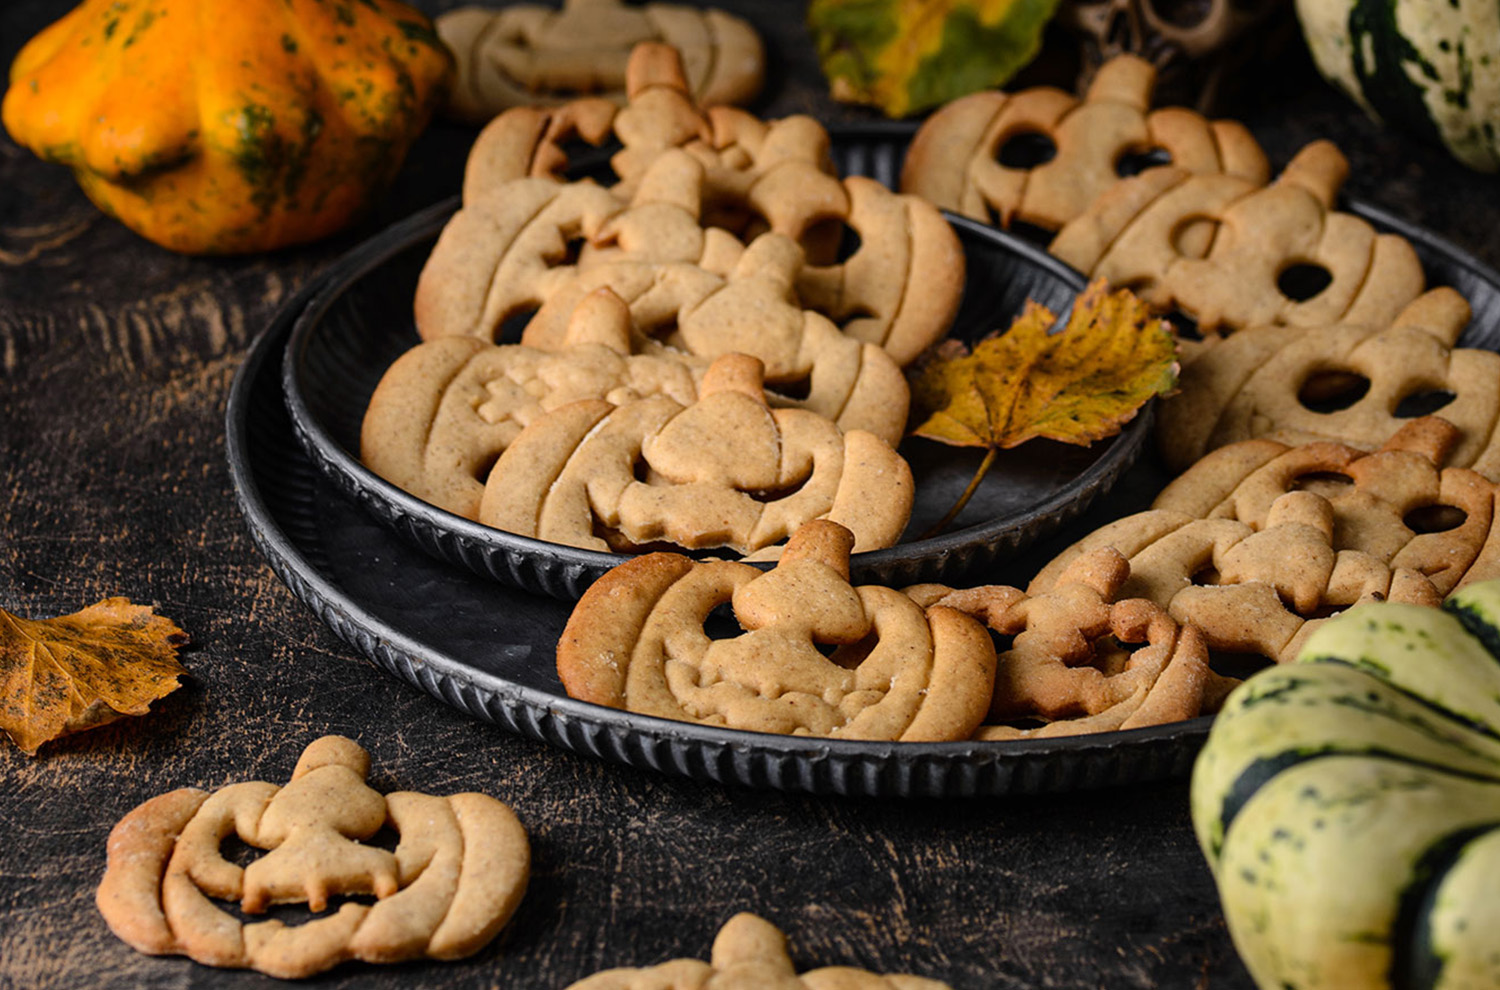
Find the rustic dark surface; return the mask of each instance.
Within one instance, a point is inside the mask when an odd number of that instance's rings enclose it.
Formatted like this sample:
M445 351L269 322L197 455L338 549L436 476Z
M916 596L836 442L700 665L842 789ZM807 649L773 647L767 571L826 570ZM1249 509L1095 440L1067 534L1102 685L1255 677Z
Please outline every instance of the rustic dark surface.
M91 207L67 173L0 137L0 606L31 618L71 612L112 594L151 604L191 633L186 686L143 717L47 746L34 758L0 743L0 988L273 986L267 977L139 955L112 936L92 904L110 826L140 801L175 787L257 779L284 782L303 746L321 733L348 734L372 752L377 790L484 791L511 803L532 834L534 867L530 892L506 933L465 962L340 967L316 985L402 988L560 987L604 967L705 955L714 931L736 910L755 910L787 930L798 965L843 964L941 977L957 988L1248 988L1251 982L1232 951L1208 872L1190 835L1185 782L1057 797L917 803L830 799L728 789L630 770L551 749L470 719L369 665L319 624L268 569L237 510L224 460L223 408L230 381L251 340L299 285L365 235L455 191L471 131L438 123L424 136L378 211L354 230L317 246L228 261L174 256L142 241ZM1333 137L1353 162L1347 190L1443 234L1500 266L1500 184L1377 126L1314 78L1295 44L1239 84L1239 108L1279 168L1307 139ZM829 102L796 6L734 3L766 33L773 77L757 109L769 116L809 111L831 121L871 119ZM0 64L68 4L15 0L0 7Z

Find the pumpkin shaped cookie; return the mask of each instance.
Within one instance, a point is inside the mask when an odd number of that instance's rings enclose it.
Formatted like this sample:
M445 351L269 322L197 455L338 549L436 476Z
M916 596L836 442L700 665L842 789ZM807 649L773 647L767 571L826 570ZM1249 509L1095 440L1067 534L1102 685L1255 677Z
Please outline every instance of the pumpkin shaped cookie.
M1119 599L1119 592L1130 574L1130 565L1117 550L1105 546L1076 557L1057 578L1052 589L1035 597L1008 586L985 586L957 590L936 584L905 589L921 605L946 605L976 617L1001 636L1014 637L1010 647L998 655L995 688L986 722L975 734L980 739L1045 737L1121 730L1182 720L1215 709L1237 680L1218 676L1209 667L1209 652L1201 634L1194 626L1182 626L1157 604L1141 599Z
M586 549L609 550L612 544L597 531L602 530L625 550L661 540L691 549L724 546L749 554L778 543L809 519L830 519L854 530L857 550L887 547L900 538L912 506L913 486L909 465L880 438L859 429L845 434L831 421L804 410L768 408L758 360L742 355L726 355L707 369L696 402L686 407L660 394L618 406L599 401L578 402L560 408L528 425L489 472L478 521L507 531Z
M603 188L586 181L563 185L543 178L513 182L482 198L468 202L446 223L419 277L414 302L414 318L419 335L425 340L463 334L494 342L507 319L537 308L574 276L576 261L570 257L572 246L599 233L605 222L623 209L623 204Z
M1130 561L1130 574L1118 593L1153 601L1181 622L1198 626L1211 649L1248 652L1286 662L1325 614L1364 601L1381 599L1433 605L1456 586L1495 574L1499 541L1493 530L1495 485L1470 470L1438 467L1456 435L1451 425L1431 416L1411 423L1375 453L1325 442L1293 446L1262 440L1225 446L1199 462L1160 493L1151 510L1123 518L1091 533L1045 566L1027 589L1033 595L1050 590L1079 556L1101 547L1114 547Z
M678 554L652 553L616 567L591 586L575 607L557 647L558 673L570 697L669 719L755 731L861 739L923 741L965 739L981 721L988 706L994 677L994 649L987 633L973 619L947 607L921 608L909 597L889 588L848 584L851 532L835 523L814 520L795 532L774 570L764 571L740 562L697 562ZM709 638L710 613L728 601L744 633L733 638ZM828 656L819 645L835 646Z
M1316 141L1303 148L1270 186L1226 174L1195 174L1177 166L1156 167L1117 183L1059 231L1048 250L1081 271L1133 290L1159 312L1177 309L1196 320L1202 334L1221 334L1250 325L1318 326L1340 322L1387 324L1425 288L1425 275L1411 244L1397 235L1377 233L1365 220L1332 208L1348 169L1345 158L1329 141ZM1178 236L1185 230L1200 229L1205 219L1216 224L1210 247ZM1290 271L1301 268L1311 279L1325 278L1323 287L1297 286Z
M1170 469L1181 471L1211 449L1262 436L1293 444L1325 439L1374 449L1409 420L1397 415L1406 402L1448 398L1439 412L1459 430L1459 439L1445 462L1453 466L1469 467L1492 479L1500 477L1500 450L1494 439L1500 412L1500 356L1488 350L1456 348L1456 340L1471 316L1468 304L1455 290L1444 287L1423 294L1401 311L1389 326L1342 323L1327 327L1291 328L1268 326L1248 327L1213 347L1200 350L1179 378L1179 393L1162 404L1157 423L1159 445Z
M253 969L286 979L310 976L345 961L392 962L419 958L450 959L471 955L490 941L509 918L524 892L530 863L526 832L506 805L480 793L442 798L408 791L382 796L365 785L369 755L350 739L328 735L308 745L285 788L258 781L232 784L210 794L189 787L149 800L128 814L110 834L107 869L95 901L113 931L133 948L151 954L183 954L205 965ZM245 925L212 901L238 901L241 912L255 915L276 904L303 903L320 917L293 927L274 919ZM243 868L225 859L219 846L230 834L266 853ZM394 852L364 843L385 825L401 835ZM374 894L374 905L349 900L326 914L332 897Z
M1174 165L1191 172L1234 174L1258 186L1269 179L1269 163L1248 130L1234 121L1210 121L1184 107L1148 111L1157 70L1149 61L1124 53L1101 65L1082 100L1052 87L1036 87L1010 94L997 91L978 92L951 102L929 117L914 138L902 173L902 189L944 208L980 220L994 219L1004 228L1017 221L1054 232L1079 214L1119 179L1118 168L1127 156L1160 149ZM1030 168L1002 163L1010 142L1040 137L1055 152L1047 161Z
M575 401L597 399L617 404L661 393L686 406L694 400L705 362L694 365L668 351L632 355L629 318L622 302L605 288L584 300L573 316L562 347L554 352L521 345L495 345L468 335L441 337L417 345L394 362L379 381L361 424L361 459L372 471L411 494L465 518L477 519L485 481L494 463L526 425L551 410Z
M764 71L764 49L758 34L746 21L722 11L659 3L627 5L616 0L566 0L561 10L523 4L502 8L462 7L437 16L435 30L456 56L457 76L444 109L448 115L467 122L484 123L511 106L539 106L573 99L582 93L596 93L619 101L624 98L626 66L631 49L640 42L659 41L679 51L691 92L700 104L744 104L760 90Z
M828 161L828 135L819 123L803 115L765 123L747 113L727 107L701 108L690 92L679 53L670 46L645 41L632 47L626 71L626 103L622 107L601 98L578 99L553 108L522 106L498 115L477 137L466 162L463 190L465 202L507 181L528 176L561 180L569 164L566 148L577 140L598 146L615 139L621 146L610 158L617 194L628 200L645 173L662 153L682 148L703 163L709 174L709 199L747 199L760 180L779 172L769 186L801 191L817 202L837 185Z
M727 920L713 942L710 962L683 958L644 968L619 968L604 971L570 985L566 990L702 990L711 986L720 990L951 990L945 983L908 975L883 976L848 967L823 967L803 973L799 978L788 953L784 933L757 915L742 912Z

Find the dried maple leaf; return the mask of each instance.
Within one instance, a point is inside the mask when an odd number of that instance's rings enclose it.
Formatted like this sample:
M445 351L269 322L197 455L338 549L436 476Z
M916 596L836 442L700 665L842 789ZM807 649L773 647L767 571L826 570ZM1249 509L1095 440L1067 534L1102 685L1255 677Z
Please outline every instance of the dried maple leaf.
M106 599L77 613L44 620L24 620L0 608L0 726L21 749L33 755L42 744L63 735L101 725L124 715L144 715L152 702L175 690L185 670L176 662L176 651L187 637L173 622L121 597Z
M986 337L970 352L958 341L947 341L916 367L912 376L914 435L953 445L988 448L988 453L958 504L936 528L940 530L958 514L993 462L996 452L1041 437L1082 446L1116 434L1151 397L1174 390L1178 371L1176 335L1168 322L1152 317L1146 306L1126 289L1109 293L1103 280L1096 280L1078 297L1065 327L1053 334L1054 314L1032 300L1007 331Z

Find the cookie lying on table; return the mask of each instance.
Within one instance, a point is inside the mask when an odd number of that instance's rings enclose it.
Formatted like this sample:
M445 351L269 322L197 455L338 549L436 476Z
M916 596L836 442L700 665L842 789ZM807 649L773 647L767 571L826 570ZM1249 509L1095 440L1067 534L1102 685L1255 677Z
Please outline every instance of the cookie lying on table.
M310 976L347 960L391 962L422 958L453 959L471 955L490 941L510 917L523 895L530 869L526 831L506 805L481 793L440 797L411 792L380 795L365 784L369 755L350 739L328 735L308 744L285 788L259 781L231 784L212 793L186 787L149 800L129 813L110 833L107 868L95 901L113 932L134 948L148 954L182 954L208 966L255 969L284 979ZM274 919L245 925L213 901L238 901L241 912L258 915L273 905L305 903L311 912L323 913L334 897L374 894L374 905L347 900L333 912L292 927ZM243 868L223 858L219 845L230 834L266 853ZM401 834L394 852L363 843L386 825Z
M662 41L682 54L686 77L697 100L704 105L747 103L761 89L765 56L761 38L747 22L722 11L661 3L628 5L616 0L566 0L561 10L523 3L504 7L467 6L445 12L435 19L435 31L455 55L456 75L444 109L450 117L481 124L510 107L543 105L575 99L579 93L594 93L607 99L623 100L627 62L632 46L645 41Z
M728 919L714 940L710 962L682 958L643 968L619 968L604 971L570 985L566 990L706 990L710 987L720 990L951 990L946 983L904 974L880 975L848 967L822 967L798 975L787 951L785 935L768 921L745 912Z
M988 633L969 616L942 606L926 609L892 588L850 585L848 564L853 535L834 522L814 521L799 528L770 572L739 562L697 562L678 554L658 553L636 558L604 574L577 603L557 647L558 674L570 697L663 718L755 731L859 739L921 741L966 739L980 723L989 707L996 658ZM743 633L732 638L712 638L705 628L716 608L730 602Z

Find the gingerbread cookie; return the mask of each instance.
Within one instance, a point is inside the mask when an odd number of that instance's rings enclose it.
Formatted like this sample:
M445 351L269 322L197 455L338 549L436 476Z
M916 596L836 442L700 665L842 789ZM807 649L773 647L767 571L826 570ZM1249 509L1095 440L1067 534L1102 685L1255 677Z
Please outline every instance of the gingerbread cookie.
M916 741L956 740L968 737L984 718L993 686L994 650L988 634L971 618L944 606L923 610L909 597L889 588L848 584L852 533L833 522L806 523L792 537L774 570L764 571L740 562L697 562L677 554L651 553L615 568L590 587L574 609L557 647L558 673L570 697L659 717L746 730L844 738ZM728 601L744 633L732 638L711 638L705 628L711 612Z
M460 121L483 124L510 107L551 105L592 92L622 102L625 96L626 66L632 47L651 40L671 46L680 54L690 91L701 105L748 103L760 90L764 72L764 47L757 32L746 21L720 10L659 3L628 5L615 0L565 0L561 10L523 4L503 8L463 7L440 14L435 21L436 33L455 54L456 74L444 111Z
M509 918L525 890L530 854L525 831L507 806L483 794L460 794L444 798L409 792L381 795L365 786L369 755L350 739L328 735L308 745L285 788L262 782L238 783L209 794L189 787L147 801L125 817L110 834L107 869L95 901L114 933L133 947L148 954L182 954L206 965L254 969L281 978L304 978L350 959L379 963L422 958L453 959L471 955L490 941ZM236 901L244 914L257 914L276 904L303 903L320 917L292 928L275 919L245 925L212 901ZM266 853L243 868L224 859L219 846L229 834ZM394 852L364 843L385 825L401 835ZM329 914L331 900L348 895L374 895L374 905L348 899Z
M1157 438L1168 467L1179 472L1212 449L1258 436L1295 444L1325 439L1373 450L1409 420L1398 415L1404 404L1428 398L1442 401L1440 415L1459 429L1459 438L1445 463L1473 469L1493 480L1500 477L1500 447L1494 435L1500 414L1500 356L1488 350L1456 348L1456 341L1471 316L1467 302L1451 288L1438 288L1419 296L1387 326L1345 323L1319 328L1249 327L1197 355L1182 371L1178 392L1158 409Z
M718 990L952 990L945 983L905 974L884 976L848 967L824 967L805 972L799 977L788 954L785 935L772 924L750 913L739 913L724 924L713 943L710 962L683 958L644 968L620 968L603 971L571 985L566 990L704 990L710 986Z
M1238 176L1194 173L1177 166L1155 167L1114 185L1059 231L1048 250L1081 271L1131 289L1159 311L1179 310L1194 319L1203 334L1221 334L1250 325L1318 326L1340 322L1386 324L1425 289L1425 276L1415 251L1403 237L1380 233L1359 217L1332 209L1348 168L1344 157L1329 141L1315 141L1301 150L1274 183L1262 186ZM1185 241L1178 235L1185 229L1201 230L1203 220L1215 224L1211 247ZM1324 278L1324 285L1295 286L1285 277L1299 266L1312 279Z
M651 395L666 395L682 405L693 403L706 362L691 362L669 351L632 355L629 317L623 303L606 289L584 299L572 318L561 346L554 352L521 345L493 345L471 336L440 337L415 346L393 363L379 381L361 424L361 459L372 471L416 497L466 518L477 520L485 482L494 463L527 425L552 409L577 401L596 398L616 405Z
M479 522L507 531L589 550L632 549L662 540L685 548L728 547L748 555L780 542L805 522L821 518L844 524L856 534L856 550L879 549L897 542L913 505L913 483L909 466L886 442L865 431L842 432L832 421L800 409L769 409L764 394L759 360L734 353L716 360L705 373L697 402L685 407L661 394L617 406L601 401L577 402L557 409L529 425L504 452L490 473L480 506Z
M419 277L414 302L414 318L419 335L425 340L454 335L474 336L493 342L507 319L536 308L575 276L576 246L589 240L603 228L604 223L625 207L606 190L587 180L563 185L543 178L512 182L488 196L466 203L445 225Z
M1076 557L1064 568L1049 591L1033 597L1005 585L955 590L937 584L906 589L919 604L950 606L978 618L1001 636L1013 637L1012 645L998 656L995 688L986 722L975 735L986 740L1083 734L1163 724L1214 711L1237 681L1219 676L1210 669L1208 649L1197 628L1181 625L1159 606L1144 599L1119 599L1118 594L1130 575L1130 565L1117 550L1105 546Z
M1083 212L1102 193L1118 181L1121 162L1130 155L1164 151L1172 164L1192 173L1225 173L1259 186L1269 179L1269 162L1247 129L1234 121L1210 121L1184 107L1149 110L1157 70L1149 61L1122 53L1101 65L1083 100L1053 87L1036 87L1009 94L997 91L978 92L951 102L929 117L914 138L902 172L902 189L946 209L980 220L994 219L1003 228L1020 221L1053 232ZM1030 168L1002 163L1010 141L1040 138L1054 154L1046 161Z
M1254 653L1281 661L1289 660L1317 620L1332 611L1374 598L1435 605L1457 585L1500 574L1500 539L1493 530L1495 485L1470 470L1439 467L1457 434L1449 424L1430 416L1410 424L1374 453L1323 441L1294 447L1263 440L1233 444L1210 454L1165 489L1150 509L1104 526L1069 548L1042 569L1027 590L1036 595L1053 589L1074 559L1100 547L1114 547L1130 561L1130 576L1120 588L1121 596L1145 598L1168 610L1174 619L1200 627L1211 649Z

